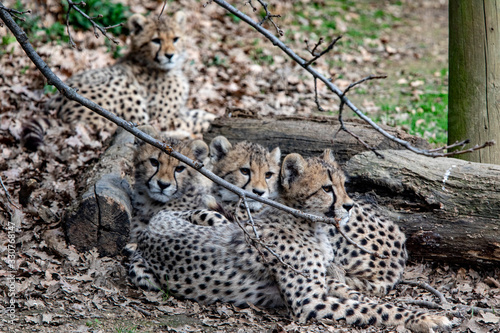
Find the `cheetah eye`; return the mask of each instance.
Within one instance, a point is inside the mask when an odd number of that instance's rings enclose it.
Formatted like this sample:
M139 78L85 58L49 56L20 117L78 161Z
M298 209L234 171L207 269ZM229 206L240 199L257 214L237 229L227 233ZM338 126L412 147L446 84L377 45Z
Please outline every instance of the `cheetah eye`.
M175 172L180 173L184 171L185 170L185 166L178 166L175 168Z
M179 40L179 37L174 37L173 40L174 44L175 43Z
M152 39L151 42L157 44L161 44L161 39L159 38L154 38L156 39Z
M151 164L153 167L157 167L159 166L159 162L158 160L154 158L150 158L149 160Z
M246 168L241 168L240 171L242 174L246 176L250 174L250 169Z
M273 172L266 172L265 177L266 179L270 179L274 174Z
M333 192L333 188L332 185L327 185L329 186L323 186L322 188L326 193L330 193Z

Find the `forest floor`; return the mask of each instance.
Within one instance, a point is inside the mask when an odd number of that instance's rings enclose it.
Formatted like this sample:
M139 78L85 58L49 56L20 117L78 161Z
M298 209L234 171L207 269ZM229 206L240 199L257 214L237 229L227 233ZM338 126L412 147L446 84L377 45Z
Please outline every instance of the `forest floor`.
M42 112L44 104L53 91L3 26L0 50L0 176L6 188L0 188L0 216L2 223L0 237L0 286L2 322L0 332L360 332L407 332L404 328L352 328L341 323L300 325L287 317L285 312L252 307L244 309L221 303L205 306L135 289L127 281L122 258L101 257L94 251L80 253L66 243L63 228L65 210L75 201L82 190L79 177L97 160L107 144L90 140L84 126L74 131L64 127L51 129L47 135L45 148L31 153L20 145L20 132L25 121ZM285 32L282 39L300 55L309 59L303 40L315 41L322 36L327 40L341 34L345 35L332 52L317 61L316 68L332 79L343 90L351 83L371 74L388 74L388 79L369 82L350 92L351 100L368 114L381 122L403 126L406 119L422 112L414 102L426 94L441 94L447 83L447 1L356 1L325 0L321 1L271 1L271 11L282 15L276 21ZM205 109L218 115L233 115L243 112L250 112L259 116L300 115L318 114L314 98L314 82L301 68L247 25L228 14L214 3L203 8L203 2L182 0L168 3L167 12L184 9L188 16L188 59L184 69L191 82L190 107ZM462 266L417 261L411 258L404 279L427 282L443 294L449 304L437 311L447 313L453 324L452 332L500 332L500 316L489 312L468 312L457 305L470 305L490 309L500 309L500 268ZM44 29L33 29L30 37L37 50L54 72L64 79L79 71L113 64L113 47L102 37L96 39L91 30L72 32L80 51L59 40L48 40L47 35L64 12L57 0L23 1L19 3L32 10L31 14ZM411 299L437 302L435 296L425 290L402 284L381 300L415 308L404 301ZM127 0L132 12L159 12L162 2ZM338 108L335 96L319 84L320 101L329 114L334 115ZM8 266L9 222L15 224L16 266ZM438 120L425 119L418 123L426 128L422 135L430 141L439 131ZM15 313L10 316L7 310L10 278L15 275ZM239 1L239 9L255 17L250 8ZM14 7L14 1L3 1L5 6Z

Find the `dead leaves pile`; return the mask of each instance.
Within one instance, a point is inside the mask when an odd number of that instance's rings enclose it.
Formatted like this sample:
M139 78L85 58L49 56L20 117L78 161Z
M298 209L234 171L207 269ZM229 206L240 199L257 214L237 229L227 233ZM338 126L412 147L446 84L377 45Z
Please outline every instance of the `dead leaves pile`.
M73 129L63 126L51 128L46 136L46 145L38 152L28 152L19 143L23 123L43 113L45 101L49 98L44 90L45 81L17 44L13 42L0 51L0 146L0 175L14 204L9 204L4 190L0 188L0 213L4 232L10 220L16 227L16 298L17 304L15 325L8 329L13 332L34 331L108 332L127 331L184 332L393 332L373 328L355 329L338 324L298 325L290 320L283 311L264 310L253 307L242 309L223 304L208 306L135 290L126 281L126 269L120 258L99 257L96 252L79 253L65 242L62 220L66 209L72 205L81 191L79 177L96 161L106 145L105 140L95 141L84 125ZM188 13L190 39L185 71L191 82L190 107L204 109L219 115L253 114L258 116L275 115L306 115L315 111L313 83L304 71L242 22L237 22L214 3L203 9L198 1L169 1L170 11L181 9ZM387 30L381 38L348 51L335 49L328 57L317 62L316 67L331 76L342 89L352 82L386 70L385 60L405 61L419 56L421 51L406 39L397 40ZM443 293L449 302L498 309L500 305L500 287L498 283L498 269L478 273L471 269L443 267L431 268L421 263L409 267L405 278L426 281ZM72 34L82 51L74 50L61 43L35 44L38 52L62 80L82 70L106 66L114 61L101 39L96 40L91 31ZM497 315L490 313L467 314L462 308L447 309L455 314L455 331L485 332L500 329ZM279 26L290 31L289 45L302 56L308 58L303 39L314 39L290 24L289 11L294 2L279 2L272 10L283 15ZM430 293L402 285L384 300L412 298L436 301ZM0 280L12 274L4 255L7 251L8 233L2 232L0 236ZM320 84L319 91L323 107L335 112L337 103L333 95ZM134 12L143 12L159 7L156 1L134 1L129 2ZM346 30L351 18L347 12L335 20L340 33ZM409 18L404 6L387 5L386 9L403 18ZM367 93L358 103L368 110L378 111ZM385 88L371 84L368 88L373 94L383 94ZM48 25L55 20L52 10L44 18ZM6 300L7 286L1 283L0 292ZM318 10L308 9L304 16L317 14ZM240 9L254 16L242 3ZM303 24L321 24L317 19ZM0 311L4 312L6 302L1 302ZM407 83L417 80L406 76ZM28 8L33 2L23 1ZM111 133L101 133L103 139ZM305 9L309 1L302 1Z

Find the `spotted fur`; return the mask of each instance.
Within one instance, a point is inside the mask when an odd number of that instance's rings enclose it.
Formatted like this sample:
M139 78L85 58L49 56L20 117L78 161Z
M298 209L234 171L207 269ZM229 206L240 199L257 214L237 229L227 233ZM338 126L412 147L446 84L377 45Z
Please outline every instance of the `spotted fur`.
M185 42L185 14L177 11L172 18L164 14L160 20L154 14L148 17L138 14L131 16L127 23L130 33L130 51L113 66L91 70L74 75L66 83L72 87L78 89L78 93L89 99L126 120L139 124L150 124L162 131L170 131L170 136L186 137L199 134L208 128L215 116L202 110L188 110L185 106L189 91L188 81L181 70L185 57L184 46ZM67 124L84 123L95 130L104 128L114 130L116 126L92 111L58 94L48 104L48 108L57 110L58 118ZM22 139L28 146L37 148L43 140L43 131L30 131L34 126L29 123L42 124L47 123L36 119L23 126L27 129Z
M150 145L140 141L137 145L134 158L135 172L135 180L132 198L133 212L131 232L131 239L135 240L137 232L144 228L155 214L164 209L182 211L196 208L204 204L205 196L209 195L210 181L195 170L178 160ZM182 140L158 135L150 126L141 128L156 138L160 138L175 150L189 158L206 163L208 158L208 147L202 140Z
M446 317L408 310L389 304L378 304L354 292L347 286L327 276L327 268L333 260L333 250L323 223L313 222L278 211L272 208L267 208L255 218L256 229L263 244L250 245L241 229L235 223L212 227L194 225L184 220L167 218L161 212L152 219L148 228L139 234L138 243L130 248L131 255L130 278L136 285L148 289L168 289L175 297L186 298L207 304L217 301L229 302L243 307L248 303L266 307L287 306L292 317L301 322L343 320L352 325L403 325L414 332L431 332L434 328L450 326ZM333 217L346 223L354 203L344 190L342 173L333 160L328 150L322 157L305 160L298 154L288 155L283 162L281 173L282 192L279 199L282 203L308 213ZM252 226L246 225L248 232L252 233ZM273 253L286 262L285 266Z

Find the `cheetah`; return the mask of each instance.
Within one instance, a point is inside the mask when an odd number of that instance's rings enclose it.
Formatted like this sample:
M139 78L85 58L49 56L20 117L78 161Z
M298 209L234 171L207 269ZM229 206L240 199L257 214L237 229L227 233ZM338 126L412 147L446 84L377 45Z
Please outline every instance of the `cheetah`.
M233 145L223 136L218 136L213 139L210 144L210 163L214 173L223 179L245 190L267 199L275 199L278 194L279 177L281 153L279 146L270 151L258 144L247 141L242 141ZM224 187L218 184L214 184L212 188L212 193L217 202L221 204L224 210L243 221L248 218L246 211L243 207L237 207L239 200L238 196ZM259 213L264 207L262 203L251 199L247 199L248 206L252 214Z
M333 259L332 243L328 239L324 223L314 222L268 207L255 217L255 225L246 225L246 230L251 234L254 226L259 236L260 242L249 239L239 226L233 223L215 227L194 225L182 219L173 219L160 213L153 217L148 227L139 234L137 244L129 247L131 263L128 275L137 286L147 289L167 289L176 297L191 299L206 304L220 301L242 306L249 304L266 307L287 307L292 317L301 322L343 320L352 325L403 325L414 332L432 332L434 328L449 328L450 322L446 317L400 308L390 304L378 304L355 293L345 295L349 288L327 275L327 268ZM343 176L330 151L326 150L321 157L305 159L299 154L290 154L284 158L281 169L281 191L279 199L282 203L306 213L335 218L343 224L349 220L349 211L355 206L343 187Z
M265 198L274 199L278 193L278 178L280 167L281 153L278 146L271 151L258 144L245 141L239 142L233 145L223 136L217 136L210 142L210 161L208 167L218 176L232 184ZM234 222L237 217L239 221L248 219L246 210L242 205L238 207L239 197L222 186L214 183L211 189L211 196L206 196L205 201L193 210L183 211L170 211L171 216L181 217L194 224L209 226L221 225ZM257 201L246 199L252 216L263 209L263 204Z
M134 155L135 177L132 199L133 212L131 230L131 240L134 240L138 231L144 228L155 214L163 209L183 211L202 206L206 196L210 194L211 181L189 166L141 140L136 141L136 150ZM180 140L164 135L160 136L151 126L143 126L139 128L156 139L160 139L185 156L208 164L208 145L201 140Z
M185 106L189 91L189 83L182 70L182 65L186 57L184 52L186 15L182 12L176 12L173 17L163 16L159 20L154 14L148 17L138 14L132 15L127 22L131 40L129 52L115 64L111 66L87 71L73 76L66 82L72 87L78 89L78 93L128 121L138 124L151 124L161 131L169 131L172 136L184 137L197 136L208 128L215 115L201 110L189 110ZM74 126L78 123L88 124L94 131L104 128L114 131L117 126L85 107L58 94L48 102L48 109L57 109L57 115L62 122ZM25 125L21 135L23 144L34 151L43 143L44 130L55 120L46 118L32 120Z

